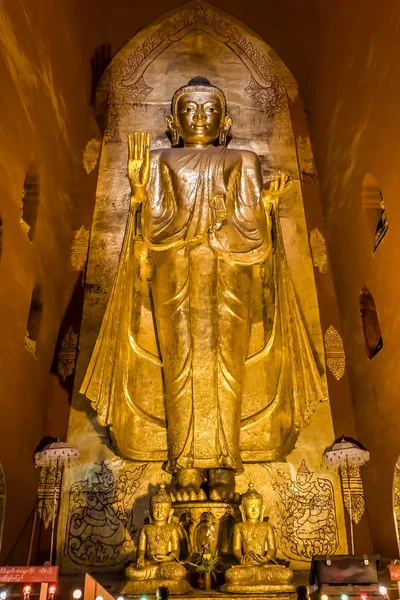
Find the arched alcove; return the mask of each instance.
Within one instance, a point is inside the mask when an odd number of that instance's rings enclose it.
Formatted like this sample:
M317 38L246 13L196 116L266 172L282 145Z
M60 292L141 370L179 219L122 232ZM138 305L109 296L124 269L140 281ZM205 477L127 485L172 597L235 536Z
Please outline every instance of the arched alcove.
M360 312L364 337L365 341L365 346L368 358L371 359L383 348L383 342L379 322L377 311L374 299L372 295L366 286L363 286L360 293Z
M37 218L39 205L39 193L40 189L38 172L34 163L31 163L26 173L26 174L23 186L21 210L20 222L27 234L31 242L34 238Z
M228 150L252 151L260 157L262 176L266 186L281 170L289 173L293 182L290 192L280 200L279 215L293 295L300 305L300 311L320 367L321 380L325 383L324 351L313 266L310 256L307 226L303 204L303 173L317 179L307 130L306 117L297 84L288 69L267 43L233 17L204 2L195 1L181 6L134 35L112 60L99 85L95 107L97 118L104 126L96 194L96 203L90 237L84 307L76 381L82 382L110 298L121 255L131 196L127 175L128 134L134 131L148 131L151 136L151 151L171 147L166 132L165 118L170 113L171 99L175 91L197 75L207 78L224 92L233 124ZM246 372L241 448L245 459L255 443L261 445L267 435L274 436L280 427L259 426L264 411L257 411L260 386L254 376L255 365L249 363ZM147 467L146 478L159 480L160 461L166 456L166 438L162 410L141 429L134 409L127 418L119 421L129 434L125 438L128 445L134 437L136 445L150 438L155 441L151 464ZM302 447L307 447L310 468L319 475L321 454L334 436L329 404L321 402L317 406L320 435L316 436L313 427L301 427ZM79 431L74 439L84 453L88 452L93 462L101 453L101 440L107 438L94 413L79 411L83 401L76 386L73 401ZM146 402L146 415L153 411L147 399L163 398L163 384L158 364L139 357L134 359L141 382L132 395L132 406ZM157 352L157 340L149 331L153 322L147 282L141 281L139 285L145 299L137 313L142 319L137 342L149 354ZM331 476L335 497L334 510L319 529L333 528L338 543L334 549L345 554L346 548L343 509L338 475ZM260 476L258 491L268 497L272 523L279 523L279 514L266 478ZM265 340L259 315L253 330L258 337L249 352L257 352ZM58 533L68 538L69 508L64 502ZM71 555L61 557L64 572L76 572L76 562ZM291 559L303 565L309 558L294 550ZM263 390L272 386L266 369ZM200 540L207 530L206 520L199 534ZM80 474L76 471L69 481L79 481ZM85 559L82 569L90 567L90 558ZM119 556L114 561L116 565L127 558ZM94 468L89 468L91 479L96 477ZM253 427L259 427L259 435L254 435ZM120 385L123 378L114 379ZM88 431L95 432L89 439ZM103 535L108 535L108 524Z
M366 216L369 233L373 247L373 252L375 252L386 234L388 230L388 225L383 196L379 183L369 172L365 177L362 184L362 201Z
M4 473L0 462L0 550L2 545L2 539L4 524L5 517L6 495L6 489Z
M34 356L36 352L36 344L39 334L43 307L42 302L42 289L41 284L36 284L33 290L31 300L29 314L27 324L25 339L25 346Z

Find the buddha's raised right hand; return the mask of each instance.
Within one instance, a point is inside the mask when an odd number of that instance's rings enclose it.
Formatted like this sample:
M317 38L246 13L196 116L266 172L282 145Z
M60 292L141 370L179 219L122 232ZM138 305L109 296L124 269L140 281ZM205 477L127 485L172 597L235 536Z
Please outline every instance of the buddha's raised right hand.
M135 132L128 135L128 175L132 192L132 200L139 203L145 199L145 189L150 177L150 134L145 132Z

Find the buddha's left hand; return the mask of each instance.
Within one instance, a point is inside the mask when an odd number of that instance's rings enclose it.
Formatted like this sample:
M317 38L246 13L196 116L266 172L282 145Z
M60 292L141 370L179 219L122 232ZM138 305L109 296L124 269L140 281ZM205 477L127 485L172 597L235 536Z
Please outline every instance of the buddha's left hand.
M244 554L241 559L240 562L240 564L252 563L253 559L250 552L249 554Z
M264 203L270 201L279 197L283 195L292 185L293 181L287 173L281 173L280 175L276 175L270 183L269 187L262 190L262 199Z
M268 560L266 557L251 551L249 554L253 560L260 564L264 564L268 562Z
M154 560L158 562L165 562L172 561L174 558L175 557L171 554L163 555L165 554L156 554L158 555L153 555Z

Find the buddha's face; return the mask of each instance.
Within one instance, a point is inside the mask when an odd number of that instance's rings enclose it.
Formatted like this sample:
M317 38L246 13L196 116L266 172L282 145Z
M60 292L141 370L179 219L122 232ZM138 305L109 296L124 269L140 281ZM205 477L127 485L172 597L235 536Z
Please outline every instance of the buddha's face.
M152 515L153 519L156 523L160 522L164 522L168 519L171 508L171 504L168 502L154 502L151 506Z
M219 136L222 130L228 131L231 124L231 119L225 115L225 108L219 95L213 92L198 92L194 91L182 94L178 99L172 120L168 124L171 129L175 127L178 133L183 140L184 145L193 146L207 146L213 143Z
M258 499L254 498L246 501L243 504L245 514L247 520L254 521L259 521L261 517L262 513L263 505L262 499Z

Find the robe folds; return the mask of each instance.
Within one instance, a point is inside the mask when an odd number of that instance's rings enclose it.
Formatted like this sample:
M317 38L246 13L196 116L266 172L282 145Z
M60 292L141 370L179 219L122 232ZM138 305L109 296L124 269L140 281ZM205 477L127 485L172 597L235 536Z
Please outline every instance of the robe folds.
M282 461L293 448L301 428L307 424L316 403L325 397L318 371L290 278L276 209L272 204L265 210L261 197L263 183L259 159L254 153L211 146L206 148L178 148L152 152L149 184L139 224L134 205L130 209L119 265L107 308L81 390L92 402L101 424L109 426L116 452L124 458L141 461L166 461L165 468L172 472L180 468L230 468L240 472L243 462Z

